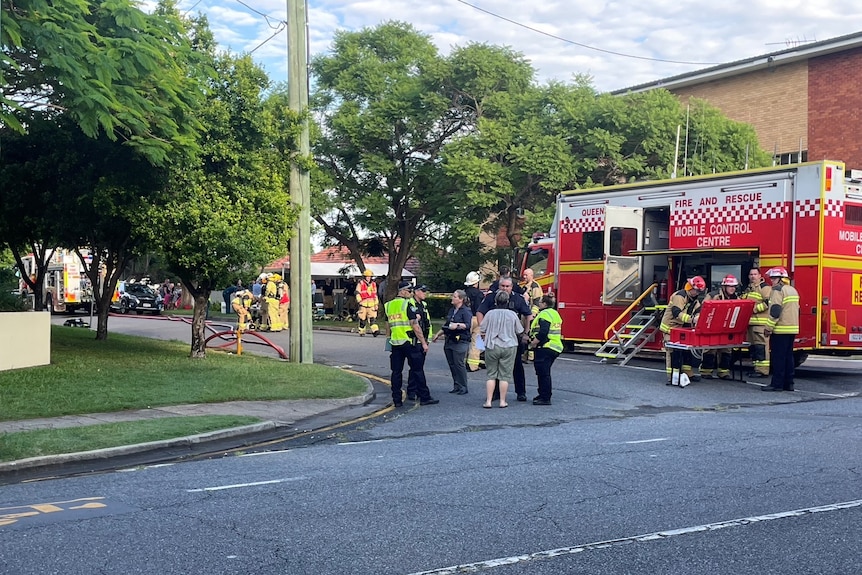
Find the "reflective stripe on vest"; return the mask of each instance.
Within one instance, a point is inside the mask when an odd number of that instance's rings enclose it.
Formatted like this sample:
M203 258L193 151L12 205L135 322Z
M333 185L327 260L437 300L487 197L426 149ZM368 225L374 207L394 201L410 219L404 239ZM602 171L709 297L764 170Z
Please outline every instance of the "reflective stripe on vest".
M547 308L540 311L538 315L533 320L530 330L531 336L534 337L539 333L539 321L543 319L551 324L548 336L549 340L541 347L552 349L558 353L562 353L563 347L561 332L562 319L557 311L551 308Z
M385 304L385 310L390 328L390 345L395 346L402 345L410 341L409 335L412 331L407 313L408 309L409 301L403 298L396 298Z

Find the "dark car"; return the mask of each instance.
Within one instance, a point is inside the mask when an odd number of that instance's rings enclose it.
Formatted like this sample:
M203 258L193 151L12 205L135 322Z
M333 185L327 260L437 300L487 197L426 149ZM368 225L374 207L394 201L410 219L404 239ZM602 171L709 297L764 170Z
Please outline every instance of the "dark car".
M117 301L111 303L111 310L125 314L134 311L139 314L148 313L155 315L160 314L163 308L163 303L162 299L156 291L147 285L135 283L136 284L126 284Z

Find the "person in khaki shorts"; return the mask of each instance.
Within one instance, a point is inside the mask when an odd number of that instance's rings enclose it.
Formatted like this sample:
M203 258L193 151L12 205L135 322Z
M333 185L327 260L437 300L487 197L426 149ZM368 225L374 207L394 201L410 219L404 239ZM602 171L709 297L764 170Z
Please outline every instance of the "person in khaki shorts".
M490 310L484 316L480 325L480 329L485 341L485 360L487 372L486 393L486 401L482 407L487 408L492 408L492 399L496 385L496 380L499 380L500 397L499 408L507 408L506 395L508 388L508 382L514 380L514 363L517 355L520 335L524 332L524 328L517 314L513 311L507 308L510 296L507 291L501 290L495 294L495 308Z

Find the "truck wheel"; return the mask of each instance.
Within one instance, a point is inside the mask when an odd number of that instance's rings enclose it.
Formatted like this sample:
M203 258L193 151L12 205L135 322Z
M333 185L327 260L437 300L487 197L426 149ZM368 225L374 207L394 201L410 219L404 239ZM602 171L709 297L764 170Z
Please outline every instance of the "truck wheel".
M129 310L128 311L127 305L125 301L121 301L120 306L120 313L123 314L127 314Z
M47 300L47 302L46 306L47 310L51 315L55 315L57 313L56 312L52 298L49 296Z
M797 368L803 364L807 359L809 354L804 351L793 351L794 359L794 364Z

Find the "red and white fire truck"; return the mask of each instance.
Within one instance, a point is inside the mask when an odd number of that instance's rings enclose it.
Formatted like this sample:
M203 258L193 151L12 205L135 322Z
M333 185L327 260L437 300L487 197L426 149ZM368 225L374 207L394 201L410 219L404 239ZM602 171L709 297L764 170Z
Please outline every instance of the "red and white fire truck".
M563 338L568 344L605 343L653 298L661 305L693 275L704 276L710 289L716 289L725 275L733 274L746 286L750 268L786 267L800 295L800 332L795 344L798 362L808 353L843 354L862 352L862 181L846 177L843 162L821 161L768 168L659 181L642 182L566 192L558 197L555 222L549 236L535 239L520 256L519 268L532 267L541 286L557 294L559 312L563 319ZM656 332L644 344L644 349L660 349L662 339Z
M93 292L90 280L85 276L83 263L74 250L55 248L48 262L43 288L45 308L52 313L72 313L80 309L90 311L93 303ZM22 258L25 268L25 273L29 276L36 273L35 255L31 253ZM88 251L81 251L85 258L89 257Z

